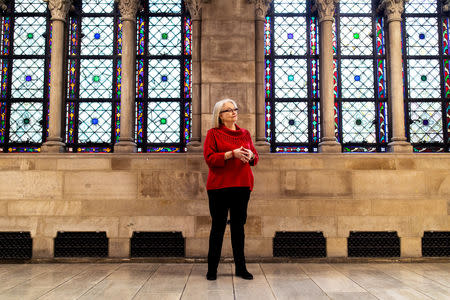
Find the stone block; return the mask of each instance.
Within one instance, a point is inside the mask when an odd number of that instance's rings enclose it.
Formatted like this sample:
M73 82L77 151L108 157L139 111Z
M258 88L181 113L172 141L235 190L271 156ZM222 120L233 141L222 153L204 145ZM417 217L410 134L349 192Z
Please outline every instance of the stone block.
M157 171L143 171L140 177L139 190L139 194L140 198L158 198L175 199L179 200L184 199L194 199L203 196L206 191L205 188L206 184L201 172L186 171L182 171L173 171L169 172Z
M400 156L395 159L395 168L399 170L413 170L417 169L416 162L415 158L407 157Z
M33 244L32 255L33 259L40 258L52 258L54 255L54 242L53 238L47 237L43 237L37 236L39 237L33 237Z
M338 229L336 217L328 217L308 216L290 217L262 216L262 229L263 237L268 238L274 238L276 231L322 231L325 237L332 236L334 237L337 236L337 229Z
M405 216L337 216L337 237L348 237L350 231L397 231L399 236L406 236L411 235L412 231L411 221L409 217Z
M188 171L195 172L203 172L207 173L208 172L208 168L206 162L205 164L204 158L202 153L200 154L201 153L197 154L193 154L189 157L187 158L186 163L186 168Z
M118 217L88 217L85 216L81 217L48 217L40 219L38 232L40 236L47 237L56 237L58 231L65 231L69 232L74 231L105 231L108 238L113 238L118 237L119 219Z
M186 165L186 155L182 154L178 154L175 156L172 154L167 154L156 153L152 154L139 154L139 156L131 160L131 164L130 168L134 170L163 170L167 171L172 170L184 170Z
M12 158L4 158L0 159L0 170L12 171L13 170L20 170L21 163L21 159L19 159L11 157Z
M277 156L272 158L274 161L273 166L274 170L279 170L294 171L298 170L321 169L324 167L323 160L319 158L308 158L300 157L296 154L277 154Z
M120 217L119 230L119 236L124 238L126 237L131 238L133 231L181 231L184 237L195 237L195 216L135 216L127 217L123 216L125 217Z
M247 258L253 258L272 257L273 255L273 239L271 238L247 238L246 236L245 243L245 254Z
M347 238L345 237L329 237L326 239L327 257L346 257L348 254L347 242Z
M349 159L345 161L345 166L347 169L356 170L395 170L396 166L395 164L396 160L389 158L358 158L360 157L353 159Z
M212 113L213 108L215 103L223 99L233 99L237 103L239 110L239 116L244 113L249 114L253 114L255 111L254 84L236 83L213 83L209 85L210 87L210 101L208 103L204 103L202 98L202 111Z
M408 237L412 237L423 236L423 231L450 231L450 215L445 215L439 216L413 216L409 217L410 221L412 225L412 229L411 233L407 235L402 236Z
M8 215L11 216L75 216L81 214L81 201L10 201L8 204Z
M372 214L372 203L370 200L360 199L336 199L336 205L335 216L366 216Z
M120 258L129 257L130 255L130 239L128 238L109 238L109 257L115 257Z
M254 43L249 43L248 36L244 35L237 35L233 36L229 35L223 36L217 35L212 36L205 36L202 40L202 60L205 61L248 61L253 60L255 56L255 52Z
M426 190L425 177L426 177L424 173L420 171L354 171L353 176L353 189L355 197L368 198L389 198L391 199L396 196L403 199L408 198L415 198L423 196Z
M422 255L422 246L421 237L401 237L400 239L401 257L421 257Z
M254 6L246 1L238 0L230 0L226 1L218 1L212 2L208 5L204 5L202 9L202 20L203 24L202 28L208 29L210 27L209 22L213 21L220 22L231 22L230 20L237 22L236 20L253 20L255 14L254 10ZM222 34L227 32L224 28Z
M378 216L419 216L442 215L447 215L447 199L414 199L410 200L396 199L380 199L378 200L372 200L373 215Z
M57 168L57 159L56 157L54 158L46 158L36 159L35 162L35 169L38 170L56 170Z
M236 82L239 83L255 83L255 67L254 62L244 61L204 61L202 64L202 78L203 82L208 83L215 83L219 82L230 83Z
M207 257L208 253L209 246L209 242L208 238L186 238L185 240L186 252L186 257Z
M71 171L82 170L80 171L87 170L96 170L94 171L103 170L111 170L111 160L107 158L90 158L73 157L65 159L57 159L57 170L67 170Z
M449 172L450 168L450 158L449 158L443 154L444 155L440 154L439 153L437 157L429 157L427 154L425 157L422 155L415 155L414 158L414 162L418 170L431 170L436 171L436 170Z
M254 172L254 186L251 197L255 199L268 199L272 200L280 198L280 176L278 176L277 172L259 170L256 172Z
M118 171L114 172L91 171L89 172L82 171L80 172L66 172L64 178L64 196L66 199L81 200L104 200L109 199L113 200L124 199L134 199L137 197L138 183L138 177L137 173L133 172Z
M61 173L50 171L4 171L0 173L0 200L19 199L62 199L62 194L63 178Z
M336 201L332 199L311 199L307 200L298 200L298 216L334 216L336 211Z
M209 216L196 216L195 219L195 237L198 238L208 238L210 233L211 225L211 217Z
M191 216L202 216L209 215L209 203L205 192L205 196L201 198L198 198L183 202L185 209L185 214Z
M0 201L0 216L7 216L8 214L8 201Z
M130 170L131 168L133 159L132 159L128 157L113 157L111 160L111 166L112 170ZM140 159L136 159L139 161L140 161Z
M39 218L34 216L18 217L12 217L2 216L0 219L0 231L26 231L30 232L31 236L35 237L38 231Z
M294 199L275 199L277 198L269 199L263 199L257 198L256 200L253 195L248 206L248 215L253 216L298 216L298 200Z

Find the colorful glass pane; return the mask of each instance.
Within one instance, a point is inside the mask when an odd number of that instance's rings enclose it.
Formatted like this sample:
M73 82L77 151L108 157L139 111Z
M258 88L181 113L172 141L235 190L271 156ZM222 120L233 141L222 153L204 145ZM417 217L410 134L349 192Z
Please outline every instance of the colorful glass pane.
M104 99L108 98L112 98L112 78L113 64L112 60L92 59L80 59L80 98L100 98Z
M276 59L275 62L275 98L307 98L307 64L305 59Z
M271 17L266 17L265 20L265 24L264 37L265 45L264 50L265 48L265 55L270 55L271 53Z
M14 34L14 55L45 55L45 49L46 39L45 35L46 31L46 17L38 17L31 16L27 17L15 17Z
M181 41L181 17L149 17L149 55L180 55L182 46Z
M408 0L405 4L405 13L418 14L430 14L437 13L437 0Z
M10 129L10 134L9 136L10 142L17 142L38 143L42 143L43 123L43 103L35 102L15 102L11 104Z
M306 13L306 0L275 0L273 1L274 3L275 13L292 13L299 14Z
M148 88L149 98L180 98L180 61L175 59L164 59L159 60L155 59L150 59L148 62L148 78L149 76Z
M343 143L376 143L375 120L375 102L342 102L342 129Z
M306 17L275 17L274 30L274 48L276 55L302 55L306 54L307 49L306 30Z
M83 18L82 21L82 28L81 26L83 37L81 40L81 55L113 55L114 23L114 19L111 17L97 17L95 18Z
M440 98L440 76L439 61L436 59L409 59L407 68L408 72L408 92L409 98Z
M7 103L5 102L0 102L0 143L4 144L3 143L5 142L6 128L6 113Z
M192 30L192 26L191 19L189 18L185 18L184 25L185 30L184 35L185 33L184 40L184 54L187 55L191 55L191 43L192 39L191 38Z
M341 55L372 55L373 49L372 42L373 44L372 35L372 21L370 17L341 17L340 22L340 31Z
M17 13L41 13L46 12L47 8L47 4L41 0L15 0L15 4L14 11Z
M179 0L149 0L149 11L152 13L172 13L177 14L181 13L181 1Z
M439 55L438 27L437 18L409 17L407 17L405 21L406 30L407 38L406 40L407 44L407 55Z
M180 143L180 102L150 102L148 105L148 121L147 126L148 130L147 139L148 143Z
M429 143L434 142L441 143L443 142L442 111L442 104L438 102L412 102L409 104L410 112L410 139L412 143L423 143L421 142Z
M107 102L81 102L79 105L79 120L78 141L81 143L111 143L112 111L112 104Z
M85 13L104 13L102 14L112 13L114 10L114 1L112 0L82 0L82 12Z
M44 59L13 59L12 75L11 98L43 98L44 86Z
M374 98L373 79L373 60L365 59L341 59L341 74L342 84L341 82L342 96L344 98Z
M341 14L349 13L356 14L365 14L363 13L370 14L372 11L372 1L366 0L340 0L339 3L339 10Z
M277 143L308 143L309 138L308 133L308 102L275 102L275 138Z

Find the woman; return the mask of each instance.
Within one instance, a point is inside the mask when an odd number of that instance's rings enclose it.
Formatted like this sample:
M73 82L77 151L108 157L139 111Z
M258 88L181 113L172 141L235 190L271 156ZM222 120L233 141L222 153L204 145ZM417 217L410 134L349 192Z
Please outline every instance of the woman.
M212 223L209 242L208 269L206 276L207 280L217 280L217 270L220 258L224 233L227 221L228 211L230 209L230 228L236 276L249 280L253 279L253 275L246 269L244 250L244 226L247 216L247 207L253 185L253 176L250 166L255 166L258 160L258 155L254 147L249 131L241 128L236 124L238 108L234 100L224 99L215 104L212 118L213 126L207 133L204 145L204 156L209 168L207 183L210 213L212 218Z

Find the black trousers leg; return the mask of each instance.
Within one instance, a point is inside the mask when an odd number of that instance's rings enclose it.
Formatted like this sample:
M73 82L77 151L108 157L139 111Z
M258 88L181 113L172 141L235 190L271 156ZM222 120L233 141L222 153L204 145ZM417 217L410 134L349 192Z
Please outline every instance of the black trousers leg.
M224 234L226 225L228 213L228 204L226 192L224 188L219 190L212 190L208 191L209 205L210 212L212 219L212 224L211 228L209 241L208 264L208 272L212 273L216 273L220 258L223 241Z
M232 247L236 270L245 270L245 253L244 255L245 237L244 226L246 222L247 216L247 209L250 196L250 188L235 188L231 199L230 212L230 226Z

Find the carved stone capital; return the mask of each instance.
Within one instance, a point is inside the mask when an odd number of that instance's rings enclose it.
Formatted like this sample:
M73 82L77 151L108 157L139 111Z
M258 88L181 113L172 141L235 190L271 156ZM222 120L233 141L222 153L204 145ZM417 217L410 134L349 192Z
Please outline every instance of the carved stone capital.
M336 4L339 3L339 0L315 0L314 3L312 10L318 12L319 18L319 22L328 21L333 21L333 20L335 9Z
M402 20L402 16L401 16L404 10L404 0L380 0L380 5L379 3L378 11L384 11L388 23L394 21L400 21Z
M118 4L119 9L121 16L123 20L134 21L136 20L136 16L137 12L140 7L140 0L115 0Z
M266 15L272 1L273 0L248 0L250 4L251 3L254 3L255 5L255 13L256 19L263 20L265 19Z
M48 3L48 7L51 13L52 19L53 20L59 20L65 22L66 22L67 15L71 6L72 2L72 0L43 0L43 1Z
M202 4L206 1L196 0L184 0L185 2L185 4L189 11L191 16L192 20L201 20L201 16Z
M6 11L8 7L7 6L6 0L0 0L0 9L3 9L1 10Z

